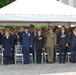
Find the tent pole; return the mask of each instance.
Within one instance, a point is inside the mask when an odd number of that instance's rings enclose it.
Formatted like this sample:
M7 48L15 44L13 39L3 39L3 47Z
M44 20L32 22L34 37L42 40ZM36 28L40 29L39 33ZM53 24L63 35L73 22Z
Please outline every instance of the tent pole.
M71 22L69 22L69 29L71 26Z
M47 24L48 28L49 26L49 21Z

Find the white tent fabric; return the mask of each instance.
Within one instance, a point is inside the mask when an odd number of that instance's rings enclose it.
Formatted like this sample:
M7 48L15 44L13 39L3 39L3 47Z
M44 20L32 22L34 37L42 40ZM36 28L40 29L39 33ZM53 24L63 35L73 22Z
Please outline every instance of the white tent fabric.
M70 6L64 4L60 2L53 0L16 0L16 1L6 6L1 9L0 10L0 21L64 21L69 22L67 21L72 22L70 21L75 22L76 22L76 8L74 8Z
M0 10L0 13L4 14L2 13L7 14L43 14L46 15L44 14L48 15L46 14L57 15L76 15L76 9L72 7L66 5L60 2L53 0L18 0L14 2L13 3L8 5Z

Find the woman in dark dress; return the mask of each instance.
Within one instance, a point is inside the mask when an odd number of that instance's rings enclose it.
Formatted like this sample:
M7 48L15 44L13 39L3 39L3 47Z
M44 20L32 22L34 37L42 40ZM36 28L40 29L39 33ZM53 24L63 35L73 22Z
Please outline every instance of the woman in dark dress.
M45 50L43 49L44 45L44 40L42 36L41 30L39 30L38 33L37 37L35 37L35 41L36 51L36 55L37 63L41 63L41 56L42 50Z
M8 65L10 62L11 51L13 47L12 42L13 44L13 41L10 35L9 31L5 31L5 35L3 37L2 42L3 50L4 62L5 65Z

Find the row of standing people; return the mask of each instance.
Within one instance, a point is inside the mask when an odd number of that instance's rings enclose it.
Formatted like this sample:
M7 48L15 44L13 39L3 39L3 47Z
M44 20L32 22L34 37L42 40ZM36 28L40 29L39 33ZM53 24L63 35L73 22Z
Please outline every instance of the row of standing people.
M54 32L53 33L53 28L51 27L50 26L46 32L42 32L41 30L35 33L30 30L31 33L35 35L35 38L34 35L32 39L36 39L31 41L34 41L31 45L32 48L34 44L36 45L37 59L38 59L37 62L40 63L41 63L41 52L44 51L44 44L46 47L47 55L48 59L48 63L53 63L55 55L55 51L54 48L56 44L59 44L59 63L65 63L66 61L67 48L70 44L71 48L70 50L71 52L71 58L70 59L72 63L76 62L76 27L74 27L74 28L70 33L70 35L68 32L65 27L66 26L62 26L57 34Z
M33 35L32 31L30 34L29 29L28 27L25 27L24 30L19 31L21 32L14 33L14 31L12 28L10 31L10 28L7 28L5 31L5 33L3 29L0 30L0 36L1 40L0 41L0 45L2 45L3 50L2 48L4 57L4 62L5 64L9 64L10 62L11 61L13 61L11 63L14 63L14 55L15 49L15 45L17 45L17 42L20 42L20 45L22 45L23 52L24 58L24 64L28 64L29 63L29 59L30 47L32 49L33 55L33 60L34 58L34 49L33 51L34 47L34 40L37 35L37 31L35 28L35 32ZM37 48L40 49L40 48L41 47ZM40 30L40 32L41 32L41 31ZM41 37L41 34L40 35ZM42 37L42 39L43 39L43 38ZM33 61L34 63L34 60ZM10 59L11 59L11 60L10 60Z
M47 32L43 32L40 30L35 29L33 30L32 26L29 33L29 28L27 27L24 28L24 31L21 31L15 34L14 34L12 29L11 32L9 28L7 29L6 30L4 35L4 33L0 34L1 42L2 48L3 46L4 60L5 64L9 64L10 62L10 56L12 61L13 61L14 64L14 56L15 44L16 46L18 41L19 41L23 48L24 62L24 64L28 64L29 62L29 58L30 48L33 54L33 63L34 61L34 44L36 48L36 55L37 63L41 63L41 54L43 50L44 52L44 46L46 46L47 53L48 57L48 63L53 63L54 55L55 57L54 52L54 47L57 43L57 40L60 48L59 51L60 55L59 58L59 62L62 63L62 62L65 63L66 61L66 48L69 44L70 42L71 46L71 62L76 62L76 53L75 49L76 41L76 26L74 29L70 34L70 36L69 36L67 31L65 30L65 26L62 26L60 31L57 33L59 34L57 34L53 32L53 28L51 27L50 26ZM12 53L12 57L11 55Z

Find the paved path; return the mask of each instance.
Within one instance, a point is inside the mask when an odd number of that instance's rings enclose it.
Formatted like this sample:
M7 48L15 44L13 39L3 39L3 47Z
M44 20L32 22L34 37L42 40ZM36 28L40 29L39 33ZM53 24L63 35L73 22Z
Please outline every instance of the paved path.
M60 74L63 73L70 73L70 74L67 75L70 75L72 73L69 72L73 72L75 73L71 75L75 75L74 74L76 75L75 71L76 73L76 64L67 63L65 64L61 64L55 63L53 64L36 64L22 65L21 64L15 65L0 65L0 75L56 75L56 73L60 73L57 75L66 75L66 74Z

